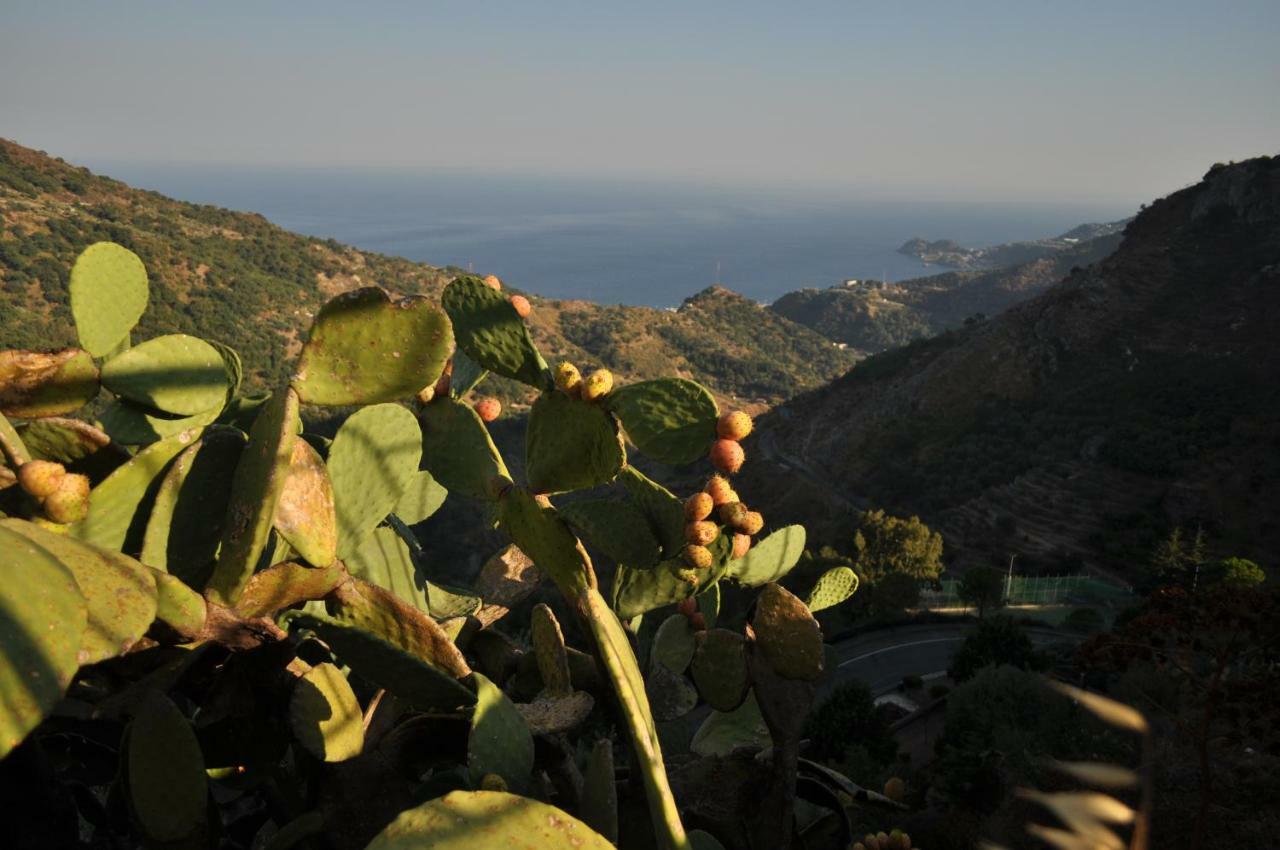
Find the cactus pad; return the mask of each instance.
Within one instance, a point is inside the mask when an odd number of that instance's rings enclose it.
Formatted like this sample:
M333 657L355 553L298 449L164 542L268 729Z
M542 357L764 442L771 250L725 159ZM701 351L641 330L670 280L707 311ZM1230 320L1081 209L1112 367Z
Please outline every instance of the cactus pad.
M529 787L534 764L534 741L524 718L502 690L477 671L473 676L476 692L476 701L468 743L468 767L475 783L486 774L493 773L503 777L509 787L517 791L523 791Z
M677 556L685 545L684 532L685 520L683 503L664 487L648 478L633 467L629 465L618 477L627 493L648 519L652 530L662 548L662 557L670 559Z
M450 374L450 394L455 398L461 399L478 386L488 374L487 370L482 367L459 349L455 351L452 362L452 370Z
M565 642L560 625L550 607L542 602L533 607L531 615L531 637L544 689L551 696L562 696L572 692L572 687Z
M442 303L452 322L458 347L480 366L499 375L517 380L532 386L542 386L546 364L539 355L525 324L505 295L488 287L477 277L463 276L450 283L443 293Z
M859 585L858 575L848 566L838 566L824 572L806 599L806 605L812 613L840 604L855 593Z
M274 527L303 559L314 566L326 566L337 558L337 530L333 488L324 462L314 448L304 440L296 439L293 445L289 472L277 503L273 520Z
M646 678L646 691L654 719L661 722L677 720L692 711L698 700L698 692L684 675L672 671L662 664L654 664Z
M218 350L202 339L181 333L153 338L131 348L106 362L102 368L102 384L113 393L136 404L177 416L192 416L215 408L220 409L226 401L230 380L225 362Z
M248 618L265 616L303 601L322 598L349 577L341 562L336 561L324 567L314 568L291 562L279 563L258 572L251 578L237 602L235 610L242 616Z
M594 708L594 698L588 693L581 691L573 691L559 696L539 696L531 703L517 703L516 707L524 719L531 733L535 735L554 735L566 733L576 728L584 722Z
M612 740L606 738L598 740L594 744L585 769L580 809L585 822L609 841L616 844L618 837L618 804Z
M91 424L82 420L59 417L48 417L26 423L20 431L22 440L33 458L54 461L68 466L93 457L86 465L98 469L110 469L112 464L125 461L129 456L119 448L111 446L110 436Z
M526 468L530 489L537 493L551 493L590 488L613 480L626 463L625 450L615 422L610 414L599 407L576 400L561 392L548 390L533 403L528 422L526 445Z
M302 349L292 384L305 403L323 405L362 405L408 398L436 381L453 351L453 334L449 321L441 309L419 295L395 299L376 286L341 294L324 305L315 318L308 340Z
M681 614L673 614L663 621L655 634L649 656L651 668L655 664L661 664L674 673L681 674L688 668L695 652L695 634L689 623L688 618Z
M200 431L195 429L183 432L155 443L138 452L130 461L115 470L91 491L88 516L71 527L70 534L101 548L125 551L140 551L147 512L164 472L173 458L199 438Z
M770 735L753 692L749 694L738 708L728 712L713 711L696 731L690 744L691 752L701 756L726 756L739 747L760 749L770 744Z
M245 437L231 428L208 432L180 453L166 472L157 491L144 536L141 560L150 566L172 572L193 588L202 589L209 576L215 559L230 496L234 471L245 445Z
M422 433L422 464L438 482L452 492L485 499L489 481L496 476L511 477L484 424L471 406L451 398L442 398L424 406L419 415Z
M328 662L315 665L295 683L289 706L290 721L296 739L308 752L325 762L341 762L359 755L364 743L363 717L359 703L346 678L336 666Z
M78 661L82 666L122 655L141 638L155 618L157 601L155 582L150 571L137 561L119 553L97 548L65 535L49 531L22 520L0 519L0 526L33 542L57 559L71 572L87 604L89 620L81 638Z
M345 557L354 552L364 539L391 512L418 468L422 450L421 435L413 414L405 408L395 404L380 404L361 409L348 418L339 429L329 450L327 466L334 493L338 533L337 550L339 557Z
M175 576L148 567L156 584L156 620L167 625L183 638L194 640L200 635L206 623L208 611L204 598Z
M0 729L0 759L4 758L31 732L62 697L78 667L78 654L87 619L86 603L70 571L51 554L25 536L0 526L0 548L5 554L5 578L0 583L0 658Z
M456 678L463 678L471 672L462 654L443 630L431 617L402 600L390 591L353 577L335 589L325 603L331 615L340 621L363 629L415 656Z
M191 836L206 823L208 784L202 752L188 720L168 698L156 691L150 691L142 701L129 729L126 762L131 808L143 831L153 840L159 842L177 841Z
M616 390L608 398L605 405L621 419L627 436L640 451L656 460L677 465L693 462L705 455L710 445L716 438L716 424L719 414L714 398L705 388L695 382L678 378L663 378L629 385Z
M646 569L657 565L661 555L658 541L645 514L631 502L611 499L584 499L569 503L559 508L560 515L602 554L615 561L635 568Z
M77 410L95 398L99 389L98 370L88 352L74 347L48 353L17 350L0 351L0 414L22 418L35 418L61 415Z
M434 514L443 504L448 495L448 490L436 481L427 470L418 470L409 478L404 490L391 511L401 520L408 525L414 525L424 521Z
M514 487L501 498L498 508L499 524L511 538L534 562L541 572L551 577L562 591L572 598L581 589L595 586L595 577L591 562L583 546L553 508L543 505L522 489Z
M528 850L559 850L570 847L580 850L614 850L609 842L582 822L557 808L530 798L499 791L454 791L443 797L434 799L403 812L368 845L367 850L476 850L480 847Z
M753 587L782 579L795 565L805 550L806 530L800 525L791 525L775 531L751 548L744 557L729 562L727 575L745 586Z
M485 627L500 619L536 589L541 580L541 573L529 558L516 545L509 545L486 561L473 584L477 593L484 602L476 616Z
M418 575L408 546L392 528L382 527L376 529L362 541L359 547L344 560L351 575L391 592L402 601L424 612L430 612L429 602L423 582Z
M772 583L766 586L759 595L752 624L756 634L756 644L773 670L783 678L807 681L815 680L823 671L824 653L822 635L819 625L801 600L779 585Z
M299 397L291 388L276 393L260 411L251 429L248 442L236 467L218 560L205 591L210 600L232 608L252 574L267 543L276 506L289 472L289 465L299 426Z
M697 635L697 648L691 663L691 671L694 683L704 700L716 711L729 712L737 708L745 698L751 684L747 663L745 638L740 634L723 629L712 629Z
M69 285L71 309L81 346L95 357L104 357L125 340L147 306L149 291L146 271L141 260L132 252L111 242L100 242L92 245L80 254L71 271Z

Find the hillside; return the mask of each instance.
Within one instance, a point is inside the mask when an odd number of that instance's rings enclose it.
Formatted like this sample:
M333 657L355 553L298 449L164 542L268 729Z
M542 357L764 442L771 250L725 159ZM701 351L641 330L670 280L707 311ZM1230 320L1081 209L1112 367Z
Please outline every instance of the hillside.
M788 293L771 305L772 310L833 340L865 353L878 353L961 326L968 318L993 316L1015 303L1028 299L1065 277L1073 267L1089 265L1110 254L1121 241L1118 233L1107 233L1047 252L1042 257L987 271L955 271L892 283L864 282L857 285L805 290Z
M1055 237L1007 243L977 248L967 248L949 239L930 241L917 237L909 240L898 249L898 253L917 258L926 263L967 270L992 269L1032 262L1075 247L1081 242L1120 234L1130 219L1115 222L1083 224Z
M234 346L243 356L253 384L262 386L279 380L316 308L335 293L374 283L398 291L437 295L456 271L367 252L285 231L258 215L181 202L98 175L8 141L0 141L0 347L53 348L73 343L66 283L73 258L86 246L101 239L119 242L140 254L152 278L152 300L139 328L141 336L178 332L198 334ZM819 335L727 290L709 290L686 302L678 312L549 300L534 297L533 330L546 356L612 367L627 381L676 372L703 381L720 396L759 408L842 374L856 359ZM511 399L525 392L517 385L498 382L495 390Z
M828 387L802 395L761 419L751 451L771 462L750 464L742 490L752 501L769 501L773 522L804 519L819 537L848 547L848 512L869 504L919 514L943 531L952 563L1000 562L1019 551L1021 569L1065 570L1086 563L1129 574L1173 524L1203 524L1214 550L1274 564L1280 533L1272 508L1280 492L1280 343L1274 328L1280 309L1280 160L1279 156L1216 167L1199 184L1154 202L1130 224L1116 253L996 317L865 361Z

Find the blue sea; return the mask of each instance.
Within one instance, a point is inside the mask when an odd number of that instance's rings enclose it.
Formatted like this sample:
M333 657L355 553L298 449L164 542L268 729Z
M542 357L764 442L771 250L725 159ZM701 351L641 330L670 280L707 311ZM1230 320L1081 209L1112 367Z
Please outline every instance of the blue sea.
M729 188L685 183L305 168L276 169L94 162L94 170L183 200L260 213L287 229L409 259L496 274L510 284L543 296L662 307L678 305L683 299L716 282L764 303L801 287L828 287L848 278L904 279L939 272L895 251L909 237L946 238L971 246L1053 236L1083 222L1117 220L1134 211L1114 204L990 203L883 201L832 192Z

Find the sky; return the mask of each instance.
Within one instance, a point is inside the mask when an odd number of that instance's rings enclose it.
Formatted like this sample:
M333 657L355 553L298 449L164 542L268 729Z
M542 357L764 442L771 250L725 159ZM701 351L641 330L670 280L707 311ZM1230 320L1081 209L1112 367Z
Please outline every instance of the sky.
M279 2L95 2L0 0L0 135L81 163L135 162L408 169L677 180L696 183L823 188L893 198L1137 203L1196 181L1212 163L1280 151L1280 2L1147 2L1140 0L1053 2L801 2L609 2L394 2L390 0Z

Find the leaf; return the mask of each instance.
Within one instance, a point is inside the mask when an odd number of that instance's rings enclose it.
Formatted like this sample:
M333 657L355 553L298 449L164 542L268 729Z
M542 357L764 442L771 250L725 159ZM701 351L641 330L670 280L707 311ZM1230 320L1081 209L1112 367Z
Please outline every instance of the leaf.
M705 388L693 381L677 378L664 378L627 385L606 396L605 405L620 418L628 437L642 453L662 462L677 465L691 463L706 455L716 436L716 424L719 414L714 398Z
M380 404L361 409L348 418L339 429L329 450L327 465L333 488L338 532L337 555L344 558L354 552L368 534L390 514L419 467L422 449L421 433L413 414L398 404Z
M98 370L89 354L81 349L69 348L51 352L42 352L15 350L0 351L0 413L19 418L36 418L56 416L78 410L97 396L99 389Z
M5 577L0 583L0 698L0 760L9 754L48 714L64 694L77 669L80 644L87 620L87 606L70 571L46 550L16 532L0 526L0 561Z
M546 365L539 354L525 324L505 295L488 287L481 279L463 275L447 286L442 297L442 303L452 322L458 345L474 362L496 374L536 387L544 385L543 375Z
M567 394L553 390L542 393L534 403L530 412L526 436L526 467L530 490L535 493L552 493L585 489L612 481L627 462L621 437L613 418L599 406L571 398Z
M534 765L534 742L524 718L503 691L477 671L473 676L476 692L476 699L468 745L468 764L473 782L477 784L485 774L496 774L503 777L511 789L523 792L528 788Z
M219 351L202 339L181 333L153 338L135 346L106 362L102 369L102 383L111 392L137 404L178 416L192 416L214 409L220 410L226 401L229 382L227 367Z
M692 661L695 650L695 634L686 617L681 614L673 614L663 621L656 632L650 652L650 665L660 663L674 673L682 675Z
M100 419L103 429L118 443L126 445L146 445L189 429L205 427L217 421L221 413L221 407L215 407L190 416L175 416L165 415L117 397L103 407Z
M408 398L437 381L454 348L453 331L443 311L423 296L394 298L378 287L368 287L341 294L324 305L315 318L308 340L302 349L292 384L304 403L322 405L365 405Z
M777 530L752 547L744 557L729 562L726 575L749 587L753 587L777 581L787 574L796 564L804 551L806 536L805 529L798 525L791 525Z
M114 243L100 242L92 245L80 254L72 268L69 282L70 304L81 346L95 357L103 357L125 340L147 307L149 290L146 271L141 260L132 252Z
M820 577L806 599L806 606L814 613L839 604L852 596L857 589L859 582L857 574L848 566L836 566L824 572Z
M496 791L455 791L403 812L368 845L367 850L499 850L506 848L513 850L614 850L610 843L583 823L560 809L527 797Z

